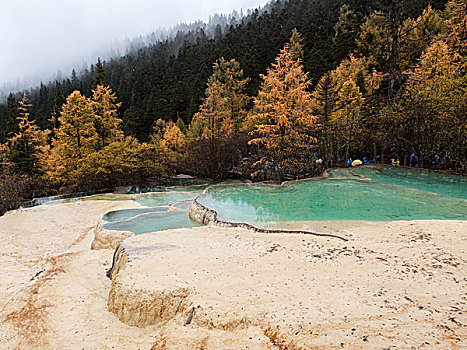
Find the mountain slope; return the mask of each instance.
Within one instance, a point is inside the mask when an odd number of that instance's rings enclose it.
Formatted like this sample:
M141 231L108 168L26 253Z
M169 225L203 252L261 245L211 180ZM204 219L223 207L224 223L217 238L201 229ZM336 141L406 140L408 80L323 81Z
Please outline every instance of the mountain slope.
M219 25L215 30L213 35L208 36L202 28L179 34L172 40L168 40L146 47L120 58L104 62L106 73L105 81L113 88L122 104L120 112L124 122L125 132L146 141L156 118L175 120L179 117L188 123L197 109L202 99L207 80L212 72L212 63L222 55L227 59L234 58L240 62L246 77L250 77L249 92L252 96L257 92L260 82L260 74L265 72L277 53L290 36L292 29L296 27L302 34L304 42L304 66L315 84L324 73L336 67L341 60L347 56L354 46L354 40L364 16L376 8L374 3L361 0L291 0L270 2L261 12L256 10L239 24L226 28ZM56 83L52 82L30 90L31 114L42 129L50 126L49 118L53 111L56 92ZM90 69L61 82L61 90L65 96L77 89L86 94L90 94L96 69L92 65ZM339 10L346 3L355 14L353 26L356 30L336 35L335 26L339 19ZM5 138L8 110L0 104L0 142ZM429 1L420 1L413 9L413 15L418 15ZM436 7L442 7L446 1L439 0L435 2Z

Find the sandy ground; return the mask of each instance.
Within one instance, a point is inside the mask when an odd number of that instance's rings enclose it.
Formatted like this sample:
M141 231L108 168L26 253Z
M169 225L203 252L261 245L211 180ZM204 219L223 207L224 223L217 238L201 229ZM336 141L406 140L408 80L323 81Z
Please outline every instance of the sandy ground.
M363 349L467 349L467 223L458 221L311 223L312 227L350 238L348 242L303 235L256 234L243 230L200 227L132 237L127 241L134 258L119 275L119 281L134 289L161 290L183 287L189 291L188 299L196 309L188 326L184 315L153 326L139 328L122 323L106 306L112 282L104 276L111 263L113 250L90 251L94 226L106 211L135 206L134 202L79 201L66 204L46 205L12 212L0 218L0 349L150 349L155 344L154 349ZM146 249L143 255L139 248L167 245L174 249ZM305 228L311 224L302 222L284 226Z

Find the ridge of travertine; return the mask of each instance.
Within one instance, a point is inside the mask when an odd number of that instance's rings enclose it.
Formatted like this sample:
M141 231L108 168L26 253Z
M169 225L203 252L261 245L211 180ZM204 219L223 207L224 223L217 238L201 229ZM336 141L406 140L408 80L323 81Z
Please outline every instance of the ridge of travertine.
M235 339L252 339L248 345L263 344L265 337L275 344L278 340L300 344L306 349L337 343L386 348L390 345L402 348L427 341L439 348L449 348L451 343L461 345L465 319L462 311L464 289L459 279L467 265L463 252L465 244L455 245L454 240L465 242L464 224L460 222L442 222L446 229L439 230L440 221L420 222L324 222L319 224L333 232L352 237L352 242L301 234L259 233L237 228L203 227L163 231L134 236L123 241L115 251L114 266L109 275L112 279L107 308L126 324L165 332L174 341L183 341L187 333L211 335L218 348L223 348L216 341L220 336ZM294 223L290 228L299 227L304 224Z
M202 195L194 199L189 209L189 215L191 219L204 225L225 228L237 228L250 230L259 233L272 233L295 234L303 234L321 237L337 238L343 241L348 241L348 239L338 235L327 233L320 233L308 230L296 230L274 229L270 229L260 228L247 223L231 222L220 220L218 218L218 213L214 210L206 207L197 200L209 190L209 188L204 191Z
M90 250L95 223L108 211L138 207L134 202L79 201L14 211L0 218L2 230L1 237L4 254L0 254L3 270L0 287L4 310L0 324L0 341L2 349L142 349L157 348L166 341L168 349L265 349L277 347L326 349L336 345L345 348L398 348L467 349L467 314L465 310L465 289L467 237L466 221L450 220L375 222L330 221L324 222L284 222L281 227L292 230L307 229L345 236L350 242L301 234L263 234L236 228L205 227L164 231L127 238L115 256L116 268L111 281L106 278L104 269L111 265L113 250ZM165 313L155 312L161 300L178 288L186 289L187 298ZM121 318L138 326L155 323L147 327L134 327L122 322L108 307L112 282L115 310ZM31 326L40 332L32 335Z
M187 308L187 299L189 292L187 288L162 289L150 289L129 287L119 279L119 273L124 270L131 259L129 257L129 252L135 254L142 253L143 255L151 250L142 248L130 249L126 248L125 242L119 242L114 253L112 267L107 271L107 275L112 282L107 304L109 311L113 312L123 322L133 326L144 327L169 320L180 313L184 312ZM169 249L173 247L168 245L158 245L155 249Z
M101 218L97 224L94 229L94 239L91 244L91 250L110 249L117 249L118 244L127 238L134 236L134 233L127 231L109 230L102 227L108 223Z

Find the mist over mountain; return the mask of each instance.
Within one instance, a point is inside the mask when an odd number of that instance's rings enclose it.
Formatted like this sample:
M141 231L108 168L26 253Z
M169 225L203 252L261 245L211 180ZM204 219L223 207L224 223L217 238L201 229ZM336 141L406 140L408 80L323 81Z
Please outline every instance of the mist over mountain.
M58 69L54 66L42 70L28 76L23 76L0 84L0 97L3 101L10 92L20 91L38 86L42 82L61 81L67 77L74 70L79 74L89 68L91 64L95 63L98 57L105 61L119 58L126 55L132 54L145 47L157 44L162 41L173 40L177 34L183 34L201 27L211 38L214 34L214 30L217 24L220 24L223 28L227 25L236 25L243 17L243 11L239 12L235 11L230 15L216 14L210 18L207 23L200 20L190 23L180 23L168 28L159 28L145 34L136 36L131 38L127 37L122 40L113 40L102 44L99 48L69 59L69 61L60 65Z
M380 2L369 2L362 0L285 0L270 2L263 7L246 13L236 12L229 15L212 15L206 23L200 21L189 24L180 24L168 29L161 29L127 40L113 43L106 56L101 56L105 70L105 81L116 93L122 104L119 110L125 132L142 140L147 140L157 119L172 120L182 119L185 123L189 122L201 103L208 78L212 72L212 63L222 56L228 59L234 58L239 61L245 75L249 78L248 93L253 96L257 93L261 81L260 74L264 73L280 49L289 38L293 28L297 28L303 37L304 53L303 62L314 86L324 73L333 69L355 49L355 41L360 32L359 28L367 15L381 6ZM67 96L75 89L90 97L96 72L95 61L90 66L85 64L74 68L71 75L62 73L47 83L28 89L31 105L30 113L40 128L49 128L58 86L62 95ZM437 8L443 8L446 1L423 1L411 5L405 16L418 16L430 2ZM347 28L337 30L341 9L345 4L354 14ZM0 105L0 140L6 137L7 110L5 105ZM17 100L21 99L22 91L14 94Z
M265 4L266 0L216 1L209 0L197 1L175 0L170 2L143 0L128 1L122 0L108 1L85 0L73 3L56 0L34 1L26 0L19 2L10 2L2 6L2 14L0 44L2 51L0 58L0 95L25 88L68 76L73 68L79 72L101 57L106 60L124 55L131 50L153 43L157 40L170 38L179 31L185 31L217 21L230 20L233 16L239 19L244 11ZM214 15L214 13L233 13L227 16Z
M367 163L377 163L465 171L467 163L466 141L467 91L465 81L467 66L466 8L464 0L385 0L370 2L363 0L275 0L253 11L211 16L205 20L169 27L112 43L106 53L55 77L27 90L11 92L0 106L0 179L0 189L9 200L0 212L17 207L23 198L69 192L102 190L129 185L147 186L179 174L219 180L231 178L282 181L316 176L329 168Z

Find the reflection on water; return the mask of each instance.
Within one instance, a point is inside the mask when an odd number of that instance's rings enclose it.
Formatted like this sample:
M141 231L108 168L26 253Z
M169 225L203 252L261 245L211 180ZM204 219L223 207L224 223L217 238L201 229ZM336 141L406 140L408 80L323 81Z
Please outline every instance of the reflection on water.
M167 206L165 207L148 208L119 210L109 212L104 215L102 219L108 222L113 222L125 220L132 218L139 215L158 212L166 212L171 208Z
M190 219L188 213L189 208L193 199L200 195L206 186L194 188L177 188L159 189L159 191L138 195L131 199L146 207L141 208L112 211L103 215L103 220L109 222L103 226L104 229L124 231L128 231L139 234L164 230L168 229L185 228L200 226L200 224Z
M200 226L198 223L194 222L189 218L187 210L174 209L164 211L154 212L150 212L139 214L129 218L118 221L111 222L103 226L104 229L124 231L128 231L139 234L164 230L169 229L184 228ZM123 216L127 214L125 210L121 210Z
M391 167L362 167L355 170L358 175L367 177L377 181L389 184L403 186L428 192L437 193L446 196L462 199L467 199L467 177L425 170Z
M352 169L339 169L332 171L331 177L291 183L281 185L251 184L229 185L212 188L206 195L200 197L199 202L209 208L217 211L219 220L249 223L259 225L274 221L342 220L364 220L375 221L429 219L467 219L467 182L466 177L405 168L381 167L366 166Z
M172 191L156 192L138 196L135 201L142 205L149 207L154 207L158 206L167 205L174 203L183 201L192 200L202 193L202 190L192 191L186 191L188 192L183 191Z

